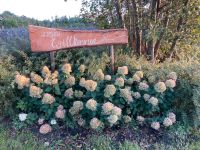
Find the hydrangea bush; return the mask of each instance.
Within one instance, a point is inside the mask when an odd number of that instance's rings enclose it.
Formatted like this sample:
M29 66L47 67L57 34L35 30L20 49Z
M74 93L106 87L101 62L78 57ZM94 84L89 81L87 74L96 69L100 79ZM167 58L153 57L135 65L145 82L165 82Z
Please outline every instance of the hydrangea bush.
M174 99L174 88L176 85L177 76L175 72L170 73L165 81L155 81L153 77L149 78L146 78L141 70L136 71L134 74L129 73L128 67L126 66L119 67L115 75L105 75L101 69L98 69L94 74L92 78L86 78L85 71L86 68L83 64L74 70L70 64L64 64L59 71L51 72L47 66L44 66L41 71L41 75L32 72L29 77L22 75L17 72L15 78L15 84L18 91L19 89L19 95L20 99L17 105L20 111L19 118L21 122L25 123L30 116L34 114L34 119L31 120L40 126L39 132L43 134L51 132L53 128L59 125L64 125L72 122L73 124L87 128L89 127L96 130L102 129L106 127L111 127L115 125L128 123L132 121L136 121L140 124L149 124L154 130L159 130L160 126L168 127L172 125L176 122L176 115L170 110Z

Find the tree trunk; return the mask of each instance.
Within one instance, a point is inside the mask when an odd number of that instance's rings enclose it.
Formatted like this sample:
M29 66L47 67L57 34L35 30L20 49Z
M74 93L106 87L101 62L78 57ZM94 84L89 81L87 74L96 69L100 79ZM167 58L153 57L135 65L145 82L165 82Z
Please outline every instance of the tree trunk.
M161 31L159 39L157 40L154 48L155 58L157 57L158 51L160 47L162 41L167 27L169 22L168 11L164 20L164 23L163 30Z
M154 38L152 37L150 37L149 41L147 46L148 46L147 50L147 54L150 58L151 61L154 62L154 58L155 60L154 55ZM157 14L156 12L157 0L151 0L151 8L150 21L150 25L153 21L155 24L156 20Z
M183 19L184 21L183 17L184 16L182 15L187 13L187 10L186 9L189 3L189 0L184 0L184 6L182 10L182 14L178 20L177 25L176 32L178 33L181 29L182 24L183 26ZM172 43L172 44L169 50L169 60L171 60L173 56L175 49L176 44L180 36L178 35L176 35L173 40Z
M139 56L141 55L141 42L140 31L138 19L138 15L137 10L136 1L134 0L132 0L132 5L133 9L132 7L133 13L134 25L135 29L136 43L136 51Z
M121 7L120 0L114 0L114 3L116 10L118 21L119 27L123 28L124 27L123 18L121 10Z

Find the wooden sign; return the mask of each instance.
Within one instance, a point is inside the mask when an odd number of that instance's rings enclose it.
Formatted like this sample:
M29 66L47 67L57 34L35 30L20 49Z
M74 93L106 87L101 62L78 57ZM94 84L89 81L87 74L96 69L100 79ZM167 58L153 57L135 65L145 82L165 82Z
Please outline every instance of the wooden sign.
M31 48L33 52L43 52L52 51L69 48L88 47L105 45L126 44L128 43L128 33L126 29L119 29L99 30L67 30L51 28L42 27L38 26L34 26L30 25L29 28L29 33L31 44Z

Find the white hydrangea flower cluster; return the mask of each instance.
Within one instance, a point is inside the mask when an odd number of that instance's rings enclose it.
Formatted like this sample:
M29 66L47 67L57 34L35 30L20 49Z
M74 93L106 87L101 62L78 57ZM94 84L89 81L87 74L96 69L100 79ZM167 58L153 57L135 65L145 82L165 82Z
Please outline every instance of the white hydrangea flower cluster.
M134 79L133 78L129 78L126 82L128 85L132 85L134 81Z
M109 115L111 116L107 116L109 117L107 118L109 123L110 123L111 126L117 123L118 119L119 119L117 115Z
M138 71L132 76L134 77L132 77L134 82L141 82L139 81L143 78L143 74L144 75L142 71Z
M166 87L173 88L176 86L176 81L172 79L169 79L165 81L165 83Z
M109 115L111 114L113 107L114 109L114 104L110 103L111 102L107 102L102 105L102 109L104 114Z
M73 87L71 86L75 85L75 77L70 75L70 77L69 75L65 81L65 84L69 87Z
M78 114L83 108L83 102L81 101L76 101L72 104L74 105L69 109L69 113L73 116Z
M95 91L97 86L97 82L96 82L92 80L85 80L85 78L81 78L79 84L81 86L87 89L87 91L91 91L91 92Z
M128 103L133 102L133 98L131 94L131 91L129 89L125 88L126 89L120 89L120 95L123 99L124 97L124 100Z
M143 123L145 120L146 119L142 116L137 116L137 118L136 118L138 122Z
M104 90L104 96L108 98L114 95L116 91L116 90L115 86L111 84L112 85L107 85L105 89Z
M103 69L98 69L95 73L93 77L94 80L99 81L104 80L104 74L102 70Z
M97 118L92 118L94 119L91 119L90 123L90 127L93 129L97 129L101 127L102 127L103 123Z
M86 122L83 118L79 118L77 121L78 125L81 126L85 126Z
M105 75L104 79L107 81L110 81L112 79L111 75Z
M133 120L132 119L130 116L126 115L122 117L124 118L123 119L125 123L129 123Z
M136 99L140 99L141 98L141 94L138 92L132 92L133 97Z
M66 90L64 94L65 96L65 97L69 98L73 98L74 92L72 88L70 88Z
M147 91L149 87L149 85L148 84L144 82L140 82L139 84L139 88L138 86L139 90L143 91Z
M26 120L27 119L27 115L29 114L21 113L18 115L20 121L22 121L22 122Z
M51 104L55 102L55 98L50 94L46 93L43 95L42 102L44 104Z
M124 85L124 79L122 77L118 77L117 79L116 77L115 84L116 86L123 87Z
M75 98L82 98L83 96L83 92L78 90L75 90L74 94Z
M147 101L151 104L153 105L151 106L155 106L153 107L157 106L159 101L158 100L156 97L152 97Z
M114 106L111 112L112 116L113 115L121 116L122 112L121 108L120 108L116 106Z
M143 97L145 101L149 101L149 100L151 96L148 94L144 94Z
M155 91L159 93L163 93L166 89L166 86L164 82L159 82L157 83L156 83L154 87Z
M98 103L97 105L97 102L93 99L89 99L86 103L86 108L92 110L92 111L96 111Z
M86 68L85 65L80 65L78 69L80 72L80 73L84 73Z
M151 128L156 129L154 130L159 130L160 128L160 123L158 122L152 122L151 124Z
M172 125L176 122L176 115L172 112L171 111L165 119L164 118L163 125L166 127L168 127Z

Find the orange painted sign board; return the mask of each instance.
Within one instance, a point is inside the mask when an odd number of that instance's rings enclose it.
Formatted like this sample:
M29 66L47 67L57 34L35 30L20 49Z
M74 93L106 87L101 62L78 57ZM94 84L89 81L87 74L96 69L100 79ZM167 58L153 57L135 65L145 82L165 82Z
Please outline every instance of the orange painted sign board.
M53 28L49 28L37 26L29 25L29 33L31 45L31 48L33 52L45 52L52 51L69 48L90 47L95 46L108 45L123 44L127 44L128 42L128 33L126 29L118 29L98 30L66 30Z

